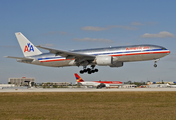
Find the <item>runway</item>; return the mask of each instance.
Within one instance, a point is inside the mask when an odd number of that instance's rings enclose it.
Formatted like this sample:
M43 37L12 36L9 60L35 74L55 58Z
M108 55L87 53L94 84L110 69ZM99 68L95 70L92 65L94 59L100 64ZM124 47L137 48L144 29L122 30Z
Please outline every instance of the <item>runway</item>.
M103 89L87 88L61 88L57 89L49 88L50 89L37 88L21 89L17 89L13 88L15 89L10 88L12 89L4 88L6 89L1 89L0 91L1 93L6 92L131 92L129 91L134 92L142 91L146 92L145 91L149 92L152 91L150 92L157 91L155 92L163 91L161 92L166 91L166 92L169 91L176 91L176 88L120 88L116 89L118 88L114 89L115 88L109 89Z

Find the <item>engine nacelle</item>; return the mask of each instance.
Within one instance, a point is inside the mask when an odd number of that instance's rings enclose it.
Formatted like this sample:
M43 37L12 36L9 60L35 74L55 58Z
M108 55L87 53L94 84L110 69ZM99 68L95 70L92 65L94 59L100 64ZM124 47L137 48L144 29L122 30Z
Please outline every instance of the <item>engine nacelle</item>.
M96 59L96 64L101 66L105 66L112 65L113 64L113 60L111 56L96 56L96 57L95 61Z
M123 66L123 62L116 62L111 65L109 66L112 67L122 67Z

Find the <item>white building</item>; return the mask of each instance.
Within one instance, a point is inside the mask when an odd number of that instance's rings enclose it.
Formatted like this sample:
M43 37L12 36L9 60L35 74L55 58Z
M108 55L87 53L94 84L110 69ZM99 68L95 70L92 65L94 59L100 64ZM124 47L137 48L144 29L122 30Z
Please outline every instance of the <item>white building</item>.
M124 85L120 88L136 88L138 86L134 84L122 84Z
M0 84L0 87L15 87L15 84Z
M26 85L33 86L33 85L35 82L35 78L29 78L23 77L21 78L9 78L8 83L11 84L15 84L17 86L25 86Z
M70 83L68 82L46 82L42 83L42 86L69 86Z

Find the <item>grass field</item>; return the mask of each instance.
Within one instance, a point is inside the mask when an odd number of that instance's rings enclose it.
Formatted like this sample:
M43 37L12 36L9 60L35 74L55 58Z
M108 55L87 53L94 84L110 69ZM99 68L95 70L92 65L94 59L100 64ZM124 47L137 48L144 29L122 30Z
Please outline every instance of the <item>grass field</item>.
M146 120L176 120L176 92L105 92L89 93L91 92L85 93L57 93L0 93L0 120L24 120L22 119L29 120L71 120L75 119L86 120Z

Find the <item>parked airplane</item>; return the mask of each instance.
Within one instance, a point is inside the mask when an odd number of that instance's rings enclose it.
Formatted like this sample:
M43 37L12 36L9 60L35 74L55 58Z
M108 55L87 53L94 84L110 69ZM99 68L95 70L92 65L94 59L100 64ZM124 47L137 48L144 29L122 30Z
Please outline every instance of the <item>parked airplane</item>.
M169 54L170 52L169 50L163 47L155 45L141 45L125 46L115 47L99 48L89 49L77 50L67 51L50 48L41 46L34 46L22 33L18 32L19 33L15 33L15 34L20 45L22 51L25 57L17 57L7 56L7 58L10 58L17 59L18 62L20 62L38 65L54 67L76 66L83 66L83 70L79 70L81 74L86 72L89 74L96 72L98 72L98 69L94 69L96 65L103 66L118 67L122 67L124 62L142 61L149 60L155 60L154 65L154 67L157 67L156 62L161 58ZM36 47L41 48L50 51L49 53L43 53ZM86 67L90 64L91 68L91 69Z
M171 85L167 83L167 87L174 88L176 88L176 85Z
M77 82L78 83L84 86L93 86L97 88L107 87L114 86L122 86L123 85L122 82L118 81L84 81L76 72L75 75Z

